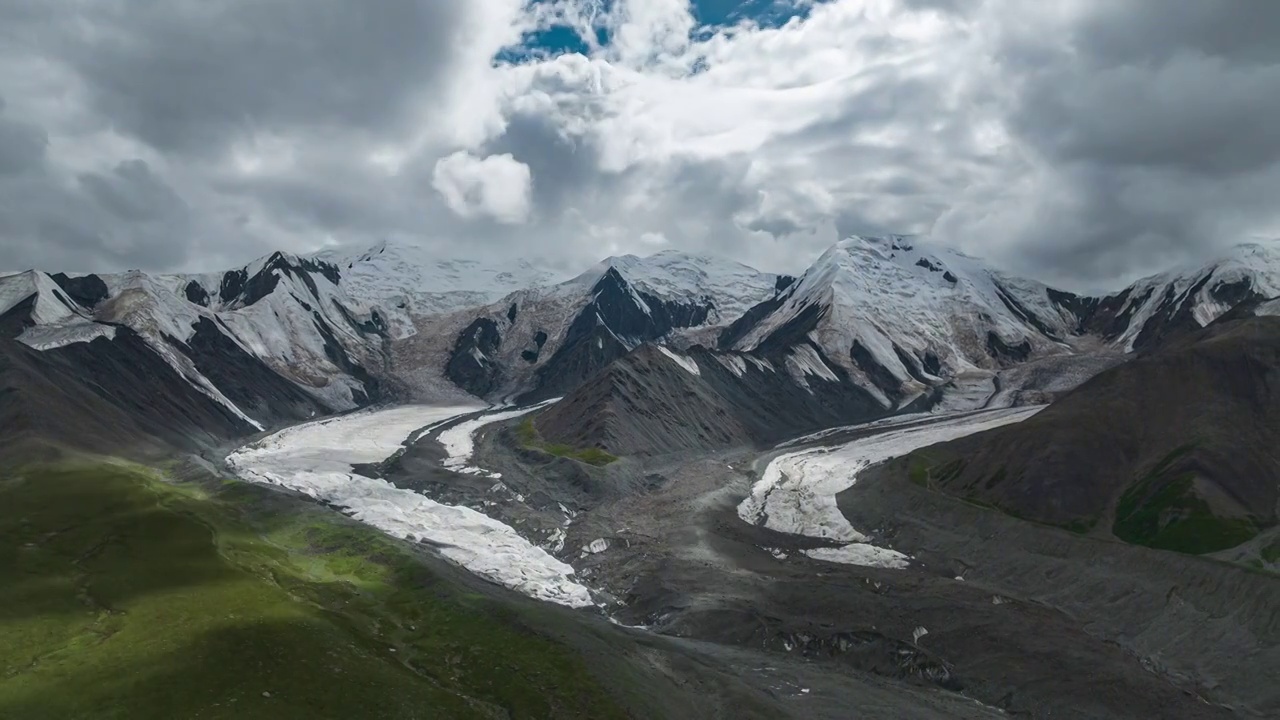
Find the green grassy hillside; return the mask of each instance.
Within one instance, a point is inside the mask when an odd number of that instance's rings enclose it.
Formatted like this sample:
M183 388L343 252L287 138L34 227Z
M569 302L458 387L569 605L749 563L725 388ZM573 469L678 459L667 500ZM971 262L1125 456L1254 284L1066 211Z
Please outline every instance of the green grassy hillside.
M519 627L498 605L437 579L408 547L329 512L263 513L263 489L232 482L218 489L165 482L150 470L122 463L81 461L30 466L0 475L0 718L129 718L607 718L623 716L570 650Z

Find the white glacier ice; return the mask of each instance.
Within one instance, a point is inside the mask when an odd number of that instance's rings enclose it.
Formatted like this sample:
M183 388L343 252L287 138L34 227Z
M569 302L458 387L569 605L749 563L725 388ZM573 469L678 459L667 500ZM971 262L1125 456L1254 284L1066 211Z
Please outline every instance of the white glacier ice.
M457 424L441 432L437 438L449 456L442 462L445 468L459 473L477 475L497 479L501 479L501 474L492 472L470 465L469 462L474 452L474 435L484 426L524 415L558 401L559 397L535 405L514 410L490 413Z
M941 418L937 421L903 428L891 426L883 432L838 446L802 450L777 456L768 465L746 499L738 507L738 516L747 522L781 532L845 543L845 547L805 551L810 557L837 562L888 567L905 567L906 555L869 546L869 538L854 528L840 511L835 496L856 484L860 472L866 468L923 447L1024 420L1043 408L1037 407L1008 409Z
M357 475L352 470L352 464L378 462L392 455L415 430L480 410L474 406L408 406L360 412L288 428L235 451L226 460L238 476L250 481L289 488L343 509L347 514L393 536L432 544L441 555L479 576L532 597L572 607L594 606L589 590L575 581L573 568L521 537L513 528L469 508L443 505L415 492L395 487L386 481Z

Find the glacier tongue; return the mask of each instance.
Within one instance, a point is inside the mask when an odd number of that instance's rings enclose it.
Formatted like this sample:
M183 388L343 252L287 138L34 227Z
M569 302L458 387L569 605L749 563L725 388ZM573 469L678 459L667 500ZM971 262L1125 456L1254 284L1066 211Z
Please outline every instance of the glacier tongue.
M479 406L407 406L375 411L366 411L288 428L230 454L226 462L245 480L289 488L344 509L351 516L398 538L431 543L444 556L479 576L535 598L577 608L594 606L589 590L574 580L574 569L523 538L513 528L467 507L442 505L416 492L395 487L384 480L365 477L352 472L352 464L378 462L395 453L414 431L477 411Z
M557 402L561 398L555 398L532 406L486 414L476 418L459 423L441 432L437 439L448 454L442 465L446 468L457 473L478 475L495 479L500 479L502 475L468 464L474 452L474 435L484 426L525 415Z
M749 523L781 532L845 543L841 548L806 551L807 555L816 559L884 567L905 567L907 558L899 552L870 546L868 537L853 527L838 508L836 496L854 485L860 473L866 468L923 447L1024 420L1040 411L1042 406L922 419L906 427L876 423L866 424L866 428L885 427L879 433L838 446L802 450L779 455L770 462L748 496L738 507L738 517Z

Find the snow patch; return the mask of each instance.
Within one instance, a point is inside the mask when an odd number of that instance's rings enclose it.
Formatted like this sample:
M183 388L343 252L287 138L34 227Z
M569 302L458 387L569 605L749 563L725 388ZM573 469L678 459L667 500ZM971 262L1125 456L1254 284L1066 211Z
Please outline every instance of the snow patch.
M4 315L16 306L34 295L36 299L31 318L36 325L46 325L58 323L83 316L83 311L74 302L69 299L53 279L45 273L33 270L0 277L0 315Z
M815 376L831 382L839 382L839 377L827 366L814 348L809 343L804 343L795 347L787 357L786 365L791 371L794 378L808 389L807 376Z
M728 323L744 314L747 310L772 296L775 291L777 276L736 262L719 258L691 255L671 249L646 257L629 255L607 258L565 285L592 286L612 267L635 289L663 300L672 300L684 303L710 301L714 311L707 324ZM647 304L637 298L639 306L647 309Z
M716 354L713 357L737 377L741 378L745 375L746 369L746 362L741 356L728 354Z
M521 537L513 528L467 507L442 505L418 493L396 487L383 480L353 474L352 464L378 462L395 453L416 429L475 411L475 407L408 406L346 415L288 428L234 452L226 461L240 477L250 481L289 488L343 509L347 514L395 537L432 544L441 555L482 577L535 598L573 607L593 606L589 591L573 579L574 569Z
M821 548L804 550L803 554L813 559L829 562L867 567L875 567L891 569L904 569L910 566L910 557L904 554L890 549L881 548L867 543L855 543L835 548Z
M695 376L700 376L700 369L693 359L676 353L663 345L657 345L658 350L680 366L686 371Z
M38 325L28 328L18 337L18 341L38 351L46 351L77 343L87 343L99 338L114 339L117 327L91 322L78 322L67 325Z

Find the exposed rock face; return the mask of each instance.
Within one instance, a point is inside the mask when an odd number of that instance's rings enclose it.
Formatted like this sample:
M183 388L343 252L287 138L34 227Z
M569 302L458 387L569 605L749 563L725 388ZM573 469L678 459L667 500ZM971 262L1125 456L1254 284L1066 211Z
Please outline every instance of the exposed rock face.
M109 291L106 284L99 276L92 274L72 278L63 273L57 273L50 276L62 289L69 297L84 308L93 309L96 305L109 296Z
M299 420L329 414L334 410L275 372L260 359L244 351L225 333L219 330L214 320L202 317L196 323L192 337L185 343L174 341L176 346L190 358L195 367L241 409L260 422L273 425L282 422Z
M0 427L4 427L4 442L0 444L0 455L6 460L21 459L14 455L26 452L25 441L49 442L114 455L153 451L162 447L194 449L253 431L254 427L203 393L153 351L145 341L128 327L116 327L113 336L38 351L12 339L29 324L34 296L0 316Z
M686 450L769 443L811 429L882 416L884 412L874 398L824 364L816 349L809 347L808 365L799 365L793 357L775 363L758 357L693 348L686 354L646 344L605 368L537 417L537 426L547 440L579 447L599 447L617 455L654 455Z
M629 256L608 258L579 276L553 286L515 292L494 303L463 314L442 365L446 368L471 365L458 354L472 351L464 339L478 319L494 322L499 340L496 353L485 353L491 366L483 374L494 378L491 383L467 381L466 390L488 387L487 400L528 402L562 395L644 342L696 343L787 283L786 279L725 260L667 252L644 258Z
M1141 544L1200 552L1232 547L1275 523L1280 489L1280 396L1274 391L1280 381L1280 317L1218 322L1166 347L1099 374L1026 422L921 451L921 473L927 465L929 483L950 493L999 507L1022 518L1108 534Z
M648 454L750 443L751 433L737 421L731 409L713 387L676 362L655 345L645 345L603 370L537 418L537 426L545 438L577 447L598 447L617 455Z
M501 344L501 336L496 322L487 318L479 318L473 322L459 335L446 369L446 376L460 387L477 396L486 396L496 387L500 369L494 357Z

